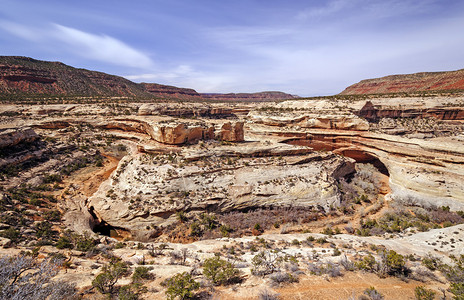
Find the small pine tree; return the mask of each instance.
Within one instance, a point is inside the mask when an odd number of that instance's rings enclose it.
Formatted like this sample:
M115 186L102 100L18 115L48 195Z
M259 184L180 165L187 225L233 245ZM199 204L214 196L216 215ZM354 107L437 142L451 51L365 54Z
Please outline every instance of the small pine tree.
M166 283L167 289L166 291L167 299L172 300L176 299L177 297L182 300L189 299L193 297L193 291L198 289L200 285L192 277L188 272L182 272L184 273L179 273L172 277L167 279Z
M114 287L118 280L128 273L128 268L126 263L119 261L120 262L111 263L108 265L103 266L102 272L92 281L92 286L96 288L100 293L105 294L109 294L111 295L115 293L115 289Z
M238 277L239 270L234 267L231 263L222 259L218 255L212 258L206 259L203 265L203 274L216 285L224 285L236 281Z

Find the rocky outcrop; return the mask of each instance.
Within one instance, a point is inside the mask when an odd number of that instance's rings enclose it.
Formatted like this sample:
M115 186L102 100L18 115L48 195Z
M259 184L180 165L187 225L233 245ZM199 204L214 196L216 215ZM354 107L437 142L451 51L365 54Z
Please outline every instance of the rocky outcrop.
M150 128L148 132L152 138L156 141L161 143L174 145L178 145L195 142L202 139L209 138L209 136L205 136L205 133L210 132L205 128L199 127L188 127L184 124L176 124L172 125L155 125Z
M96 124L95 126L98 128L110 130L119 130L127 132L147 133L145 125L139 122L129 121L109 120L111 121L104 121Z
M143 125L145 133L149 135L154 140L160 143L172 145L176 145L191 144L203 140L215 139L232 142L240 142L244 140L244 122L239 122L232 123L228 122L223 124L217 133L214 125L205 123L199 125L194 123L182 122L175 121L169 123L153 121L148 119L138 121Z
M16 128L6 129L0 130L0 149L2 148L11 147L16 145L20 143L25 143L34 141L38 139L39 137L33 129L29 127L23 128Z
M354 159L358 162L368 162L374 164L383 173L389 176L392 196L395 200L423 206L449 206L455 210L464 210L464 197L459 182L464 182L464 172L460 166L464 161L464 150L457 146L464 141L464 139L454 138L440 138L425 140L407 138L369 132L360 132L332 130L308 130L306 137L296 134L294 138L290 138L285 141L290 144L310 147L316 150L330 151ZM288 131L285 136L289 137Z
M392 75L379 78L363 80L346 88L340 95L371 94L404 93L435 91L464 90L464 69L460 69L462 70L443 72L425 72L412 74L398 75Z
M269 92L246 93L230 93L226 94L206 93L202 93L201 96L206 99L210 100L219 101L233 101L256 102L260 102L280 100L284 100L298 98L298 96L287 94L282 92L274 91L267 91Z
M261 207L320 207L327 208L339 205L339 193L335 180L354 172L354 161L331 154L308 154L312 150L306 147L282 145L280 150L275 146L260 146L260 153L256 158L249 152L257 147L256 143L248 146L222 146L203 153L191 153L191 149L184 149L181 153L158 156L155 161L145 162L141 159L127 157L122 161L110 180L101 186L98 192L89 199L89 204L105 222L128 230L135 236L143 235L147 226L162 226L175 222L175 212L180 211L202 211L207 210L221 212ZM309 156L304 159L292 157L302 150ZM271 153L281 155L280 159L269 157ZM132 204L124 199L135 199ZM151 176L138 176L146 172ZM292 155L287 162L286 154ZM112 196L108 198L109 189Z
M71 126L70 122L65 120L54 120L50 121L45 121L38 124L36 124L33 126L39 128L44 129L60 129L65 128Z
M233 124L229 122L223 124L219 133L219 135L218 139L222 141L235 142L240 142L244 141L244 123L242 122L236 122Z
M464 105L463 96L438 96L434 97L374 97L367 105L365 100L349 100L285 101L276 106L283 111L275 117L273 112L253 112L249 114L255 124L249 124L247 134L251 136L257 135L270 136L288 144L309 147L315 150L328 151L348 157L362 163L370 163L390 178L391 197L397 201L402 201L421 206L449 206L455 210L464 210L464 195L459 187L464 181L464 175L461 165L464 161L464 154L462 146L464 139L462 135L464 125L460 119L460 110ZM359 130L357 126L339 126L340 120L349 120L347 116L353 116L355 120L362 120L351 112L355 112L369 120L383 120L377 124L361 121L363 130ZM328 121L316 126L303 126L308 118L301 121L301 117L314 114L314 109L319 112L319 117ZM395 118L396 122L384 122L385 117ZM382 123L389 127L381 131ZM375 131L365 131L374 127Z
M140 106L138 111L138 115L163 115L175 117L192 118L196 118L200 117L205 118L223 118L236 117L233 113L232 109L224 107L212 107L203 105L193 104L189 106L185 106L165 105L163 106L155 104L144 104Z
M374 105L371 101L367 101L360 111L356 112L357 115L370 121L375 122L382 118L434 118L440 120L464 120L464 107L445 107L425 108L408 108L404 109L400 107L387 107L379 105Z
M306 115L304 114L277 116L254 112L250 112L248 116L256 123L272 126L284 127L290 125L306 128L342 129L349 130L369 130L369 123L353 114L341 115L320 115L310 114Z

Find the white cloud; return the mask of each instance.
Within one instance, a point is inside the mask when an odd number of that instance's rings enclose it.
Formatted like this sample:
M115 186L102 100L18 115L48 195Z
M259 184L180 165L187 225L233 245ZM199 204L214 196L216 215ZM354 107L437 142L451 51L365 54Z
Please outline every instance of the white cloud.
M8 21L0 21L0 28L9 33L42 46L47 45L52 45L56 49L61 49L85 58L122 66L140 68L152 68L154 64L150 57L119 40L107 35L98 35L86 32L73 28L57 24L51 26L39 27L26 26Z
M335 0L333 1L329 1L325 6L319 7L312 7L302 11L298 13L297 18L301 20L313 18L318 18L325 17L340 11L350 5L354 5L357 1L353 0L349 1L343 0Z
M9 32L9 33L27 40L34 41L39 41L42 35L38 31L23 25L7 21L0 21L0 28L1 28L5 31Z
M55 39L63 42L68 45L73 52L84 57L96 60L107 62L114 64L133 67L144 68L148 68L153 66L153 61L146 55L124 43L121 41L106 35L96 35L68 27L57 24L53 25L56 30L50 35Z
M187 87L194 88L199 92L223 92L229 85L235 86L239 77L238 74L232 75L231 73L222 71L216 72L208 72L198 71L189 65L180 65L170 70L153 73L148 73L123 76L126 78L138 82L154 82L182 87Z

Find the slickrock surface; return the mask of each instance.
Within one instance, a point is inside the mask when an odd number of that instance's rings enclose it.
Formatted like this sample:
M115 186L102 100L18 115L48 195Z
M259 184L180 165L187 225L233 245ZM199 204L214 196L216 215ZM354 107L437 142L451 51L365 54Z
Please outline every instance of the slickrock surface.
M288 164L285 158L276 155L291 155L297 153L298 149L309 152L305 147L286 146L287 152L272 146L260 146L258 142L251 145L209 148L206 155L201 156L188 150L173 156L164 155L148 158L138 155L122 160L111 179L100 187L99 191L89 199L89 206L93 206L100 218L113 225L127 229L136 234L152 224L158 226L175 221L177 211L213 210L219 212L264 207L299 207L320 206L327 209L331 206L338 206L339 196L334 180L354 172L354 165L352 160L331 155L313 156L308 160L301 159L298 163ZM260 155L256 152L250 155L247 150L241 153L241 149L255 149L260 147ZM233 152L235 157L222 157L221 153L227 154ZM137 199L130 203L126 199ZM253 156L264 156L263 158L253 158ZM269 156L272 152L277 156Z

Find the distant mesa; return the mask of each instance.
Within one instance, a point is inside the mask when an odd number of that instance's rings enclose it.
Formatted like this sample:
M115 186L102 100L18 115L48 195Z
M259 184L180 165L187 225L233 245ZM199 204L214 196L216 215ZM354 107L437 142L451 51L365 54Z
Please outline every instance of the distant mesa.
M9 99L16 97L32 97L39 98L62 97L121 97L143 99L194 101L214 100L223 101L271 101L296 98L294 96L280 92L269 92L234 94L200 94L193 89L172 86L153 83L136 83L122 77L108 74L101 72L71 67L60 62L42 61L27 57L15 56L0 56L0 98Z
M140 86L147 92L155 96L162 97L166 97L173 98L181 100L203 100L202 96L198 92L193 89L185 88L181 88L173 86L159 84L153 83L140 83Z
M340 95L377 94L402 93L424 92L435 91L447 91L464 90L464 69L455 71L437 72L425 72L412 74L396 75L392 75L379 78L369 79L363 80L346 88Z
M229 93L225 94L213 93L203 93L201 94L203 98L212 100L221 101L247 101L254 102L282 100L287 100L292 99L299 98L299 96L289 94L277 91L264 91L266 92L250 93Z

